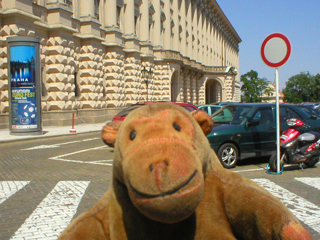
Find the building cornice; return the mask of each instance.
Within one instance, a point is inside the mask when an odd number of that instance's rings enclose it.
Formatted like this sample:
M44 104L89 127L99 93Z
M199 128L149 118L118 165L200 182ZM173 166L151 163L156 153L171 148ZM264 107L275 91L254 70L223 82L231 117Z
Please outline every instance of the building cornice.
M78 33L79 31L71 27L65 26L67 25L59 24L49 24L51 25L41 22L37 22L39 21L33 23L36 25L44 28L51 29L63 30L74 33Z
M215 16L214 15L215 20L217 23L219 28L227 27L230 31L230 32L237 42L241 44L242 40L236 31L233 26L228 19L220 7L216 0L207 0L207 3L213 7L210 8L215 9L216 9L215 13L219 15L220 19Z
M27 12L16 9L10 9L0 12L0 14L4 16L19 15L23 17L29 18L30 19L34 21L41 21L41 18Z

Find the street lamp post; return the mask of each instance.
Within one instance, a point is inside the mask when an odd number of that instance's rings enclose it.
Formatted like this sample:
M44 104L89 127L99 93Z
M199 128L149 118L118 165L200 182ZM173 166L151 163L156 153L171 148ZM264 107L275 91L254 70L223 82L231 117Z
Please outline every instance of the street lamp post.
M153 72L151 68L150 67L149 72L146 68L145 66L141 71L142 75L142 79L143 78L146 85L147 96L146 100L148 103L148 86L150 82L149 78L150 80L152 77Z

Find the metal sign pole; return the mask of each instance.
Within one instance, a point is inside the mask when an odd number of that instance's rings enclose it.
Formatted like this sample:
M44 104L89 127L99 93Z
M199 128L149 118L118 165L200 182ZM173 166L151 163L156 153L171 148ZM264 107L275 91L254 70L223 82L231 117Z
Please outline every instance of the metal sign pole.
M291 45L289 39L284 35L280 33L274 33L265 38L261 46L260 52L262 59L267 66L275 68L276 72L275 71L276 85L276 132L277 144L276 148L277 158L277 173L280 173L280 167L281 162L280 161L281 157L280 146L280 126L281 120L280 116L279 95L279 78L278 67L279 67L286 63L290 56L291 52Z
M279 174L280 170L280 157L281 159L280 152L280 116L280 112L279 95L279 75L278 68L275 68L276 87L276 123L277 125L276 129L277 143L277 171Z

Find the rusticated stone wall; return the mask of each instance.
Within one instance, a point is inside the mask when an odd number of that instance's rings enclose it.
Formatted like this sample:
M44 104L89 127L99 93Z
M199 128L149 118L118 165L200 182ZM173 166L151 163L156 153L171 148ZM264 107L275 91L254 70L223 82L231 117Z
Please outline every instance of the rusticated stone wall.
M109 50L106 54L106 58L103 60L106 70L105 79L104 77L105 85L105 95L109 97L108 101L106 103L107 108L113 107L124 106L125 104L124 98L125 94L125 74L124 76L125 70L124 71L125 57L121 49L114 47L113 48L109 48Z
M46 93L42 98L42 111L67 110L71 110L75 108L74 83L74 71L78 64L76 60L77 58L77 54L75 49L77 49L72 41L69 41L60 37L50 37L46 42L46 46L43 46L42 49L41 54L45 56L44 65L45 70L42 75L43 87Z
M138 101L168 101L172 100L185 101L197 104L205 104L209 94L215 93L216 101L240 101L240 85L239 74L234 70L239 68L238 50L241 39L215 1L198 0L177 2L169 0L134 0L130 1L116 0L111 1L77 0L67 1L55 0L45 1L7 0L0 3L0 128L8 128L9 102L7 36L31 36L40 38L40 46L43 125L71 125L72 112L76 112L76 123L91 123L108 121L122 108ZM153 72L147 87L141 71L144 67ZM212 86L216 89L207 89L206 86ZM194 9L189 13L186 9Z

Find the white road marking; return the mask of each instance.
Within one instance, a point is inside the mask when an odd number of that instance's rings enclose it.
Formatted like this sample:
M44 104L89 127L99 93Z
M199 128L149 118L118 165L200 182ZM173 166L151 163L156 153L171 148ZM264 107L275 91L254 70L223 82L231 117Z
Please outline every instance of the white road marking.
M249 169L243 170L232 170L231 168L231 171L236 172L243 172L258 171L265 170L266 172L267 168L267 165L266 167L260 168ZM284 167L291 166L289 165L284 165Z
M0 204L2 203L25 186L29 183L31 182L29 181L0 181Z
M107 162L105 163L110 162L112 163L110 164L108 164L112 166L113 164L112 165L113 159L109 159L111 160L99 160L89 162L91 163L100 163Z
M94 150L105 148L111 148L107 146L101 146L99 147L91 148L65 154L50 158L48 158L52 160L56 160L68 162L84 163L91 164L106 165L110 166L114 165L111 163L107 163L112 161L114 160L106 160L88 161L74 160L66 159L65 157L72 155L81 153Z
M255 171L267 170L264 168L255 168L257 169L252 169L240 170L236 170L232 172L238 172L236 173L240 172L244 172Z
M295 178L295 180L302 182L319 190L320 190L320 178L318 177L311 178L309 177L303 177L299 178Z
M56 144L48 145L41 145L30 148L24 149L21 150L31 150L44 149L53 148L57 148L63 145L71 144L75 143L91 141L93 140L100 139L98 138L89 138L91 139L86 139L77 141L73 141Z
M280 199L291 211L297 218L306 224L319 233L320 233L320 208L314 204L299 196L287 190L267 179L251 179L267 190L272 194Z
M60 181L55 187L26 220L10 239L14 240L27 239L47 240L52 239L56 239L71 221L77 210L77 207L89 184L89 181Z

